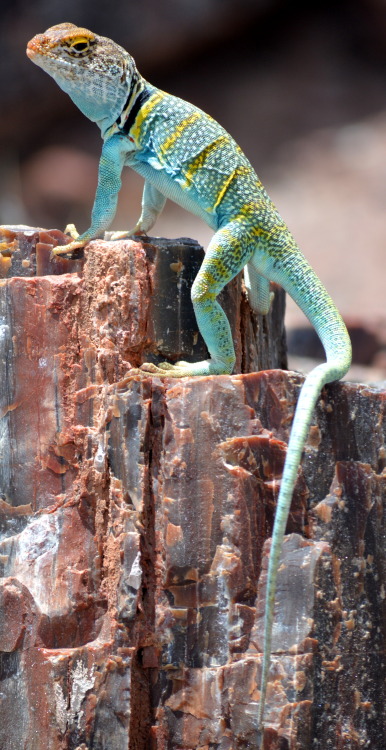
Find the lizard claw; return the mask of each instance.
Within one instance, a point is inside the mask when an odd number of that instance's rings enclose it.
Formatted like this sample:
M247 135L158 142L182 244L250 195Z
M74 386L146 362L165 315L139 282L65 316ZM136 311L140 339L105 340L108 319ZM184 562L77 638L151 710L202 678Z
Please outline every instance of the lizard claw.
M161 367L158 366L153 363L143 363L140 368L140 372L143 372L155 374L159 374L160 371L161 373Z
M143 379L151 377L151 375L158 375L157 368L153 363L146 363L145 367L147 367L150 369L143 369L143 365L139 368L133 367L127 372L121 381L117 384L120 390L129 382L134 379L138 378ZM149 368L155 368L153 369Z

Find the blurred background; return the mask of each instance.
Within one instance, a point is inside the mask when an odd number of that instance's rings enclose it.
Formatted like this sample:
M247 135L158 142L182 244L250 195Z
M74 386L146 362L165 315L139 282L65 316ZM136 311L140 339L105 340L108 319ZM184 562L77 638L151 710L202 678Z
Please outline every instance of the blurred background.
M67 20L114 39L135 57L140 72L156 86L195 103L221 122L243 148L300 245L346 319L354 341L356 365L349 378L374 381L386 379L386 238L386 0L312 0L126 0L2 0L1 11L0 223L63 228L71 220L81 232L88 227L95 189L101 142L99 129L85 118L48 75L29 62L24 51L29 38L53 25ZM287 315L292 367L305 370L311 365L303 357L319 357L317 342L297 307L289 300ZM199 220L168 201L153 233L167 237L190 236L206 245L212 232ZM133 227L139 215L143 180L126 168L114 229Z

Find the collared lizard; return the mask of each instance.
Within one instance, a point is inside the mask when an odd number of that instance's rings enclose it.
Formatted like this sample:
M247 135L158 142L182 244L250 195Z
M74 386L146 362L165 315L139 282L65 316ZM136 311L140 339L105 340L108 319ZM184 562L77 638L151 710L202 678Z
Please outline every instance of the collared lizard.
M115 214L123 166L130 166L145 178L140 219L132 231L115 234L113 238L150 231L168 197L203 219L215 231L201 267L192 287L192 299L198 326L210 354L208 360L192 363L183 362L141 365L145 373L174 378L233 373L235 355L229 323L216 298L224 286L244 268L246 286L251 306L260 313L267 314L271 303L270 280L281 284L304 312L314 326L324 346L327 361L313 369L307 376L301 390L292 427L276 510L269 564L266 599L264 651L257 728L262 727L269 669L277 569L294 486L314 407L321 389L326 383L341 378L348 370L351 360L351 345L345 325L333 302L305 258L241 149L216 121L196 107L151 85L139 73L132 57L121 47L108 39L68 22L53 27L29 41L27 53L31 60L50 74L86 116L100 127L104 143L99 168L98 184L89 229L79 236L74 227L70 230L74 241L63 247L54 249L54 253L69 252L84 245L108 228Z

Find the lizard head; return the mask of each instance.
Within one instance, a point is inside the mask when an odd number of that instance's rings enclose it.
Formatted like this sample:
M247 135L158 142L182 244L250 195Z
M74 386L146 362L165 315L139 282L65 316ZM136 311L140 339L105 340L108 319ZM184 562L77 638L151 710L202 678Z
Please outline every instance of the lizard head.
M36 64L52 76L60 87L69 94L75 103L88 118L99 123L112 124L121 112L133 81L140 78L133 59L125 50L113 41L70 23L63 23L50 28L42 34L36 35L28 44L26 52L28 57Z

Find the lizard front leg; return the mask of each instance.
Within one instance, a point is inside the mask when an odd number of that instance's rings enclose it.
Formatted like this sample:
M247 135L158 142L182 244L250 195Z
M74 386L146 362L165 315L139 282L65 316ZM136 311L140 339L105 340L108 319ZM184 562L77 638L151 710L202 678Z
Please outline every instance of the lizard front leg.
M110 240L117 240L137 234L146 234L151 230L155 223L157 218L162 211L166 202L166 198L153 184L146 180L144 186L142 198L142 206L141 215L135 227L131 230L113 233Z
M98 182L91 218L91 227L78 237L74 225L69 225L66 229L75 240L67 245L54 248L52 252L55 255L71 253L76 249L83 247L87 242L95 238L108 228L115 215L119 191L121 187L121 174L125 159L124 138L118 134L106 141L103 147L99 165Z

